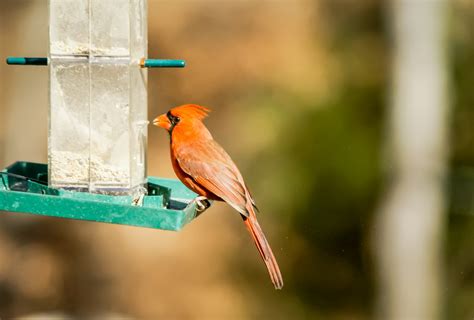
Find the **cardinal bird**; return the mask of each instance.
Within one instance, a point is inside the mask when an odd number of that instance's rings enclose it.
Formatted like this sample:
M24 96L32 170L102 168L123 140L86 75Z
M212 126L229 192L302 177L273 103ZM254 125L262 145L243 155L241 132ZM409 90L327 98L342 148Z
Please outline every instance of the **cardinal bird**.
M195 104L188 104L173 108L166 113L161 115L154 119L153 124L163 128L170 133L170 153L173 168L178 178L189 188L200 196L211 200L224 201L239 212L268 270L271 279L276 289L281 289L283 285L283 279L273 252L257 220L256 214L257 208L255 202L250 193L239 170L225 150L214 140L211 134L202 122L211 110Z

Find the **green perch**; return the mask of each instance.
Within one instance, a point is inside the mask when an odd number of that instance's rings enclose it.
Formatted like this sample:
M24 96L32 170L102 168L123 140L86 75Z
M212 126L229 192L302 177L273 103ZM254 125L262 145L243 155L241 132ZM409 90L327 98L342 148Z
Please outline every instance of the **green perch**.
M184 60L166 59L143 59L139 62L141 67L152 68L181 68L185 67L186 63ZM33 65L48 66L48 58L44 57L7 57L6 62L9 65Z
M44 66L48 65L48 59L44 57L7 57L6 62L7 64L12 65L39 65Z
M185 67L186 64L184 60L163 59L142 59L140 63L141 67L154 68L181 68Z

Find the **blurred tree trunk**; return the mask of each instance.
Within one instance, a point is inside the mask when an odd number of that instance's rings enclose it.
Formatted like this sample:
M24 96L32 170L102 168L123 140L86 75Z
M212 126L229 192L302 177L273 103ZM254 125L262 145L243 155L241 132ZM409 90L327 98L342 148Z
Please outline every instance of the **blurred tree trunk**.
M394 57L392 97L389 118L389 153L391 157L389 171L387 191L378 214L376 241L379 272L379 293L378 318L383 319L440 319L442 310L441 288L442 276L442 259L441 252L444 235L443 228L445 204L444 183L446 167L447 119L448 104L445 39L446 25L447 1L443 0L420 1L416 0L392 0L390 8L391 24L394 46Z

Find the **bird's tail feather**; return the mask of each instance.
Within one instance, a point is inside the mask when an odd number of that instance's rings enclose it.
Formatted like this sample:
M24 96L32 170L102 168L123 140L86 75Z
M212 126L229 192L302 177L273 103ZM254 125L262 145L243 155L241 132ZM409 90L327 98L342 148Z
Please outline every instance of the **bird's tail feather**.
M282 289L283 285L283 281L281 273L278 265L274 255L270 246L256 218L255 214L250 214L250 217L244 217L244 222L251 235L268 270L271 279L276 289Z

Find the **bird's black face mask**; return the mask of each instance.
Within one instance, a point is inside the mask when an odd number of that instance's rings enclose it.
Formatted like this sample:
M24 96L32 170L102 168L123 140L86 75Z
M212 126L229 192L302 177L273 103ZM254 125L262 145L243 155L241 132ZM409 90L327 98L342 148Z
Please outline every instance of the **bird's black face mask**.
M170 131L169 129L170 135L176 124L178 124L180 120L180 118L176 116L175 116L170 112L172 111L168 111L166 115L169 120L171 124Z

